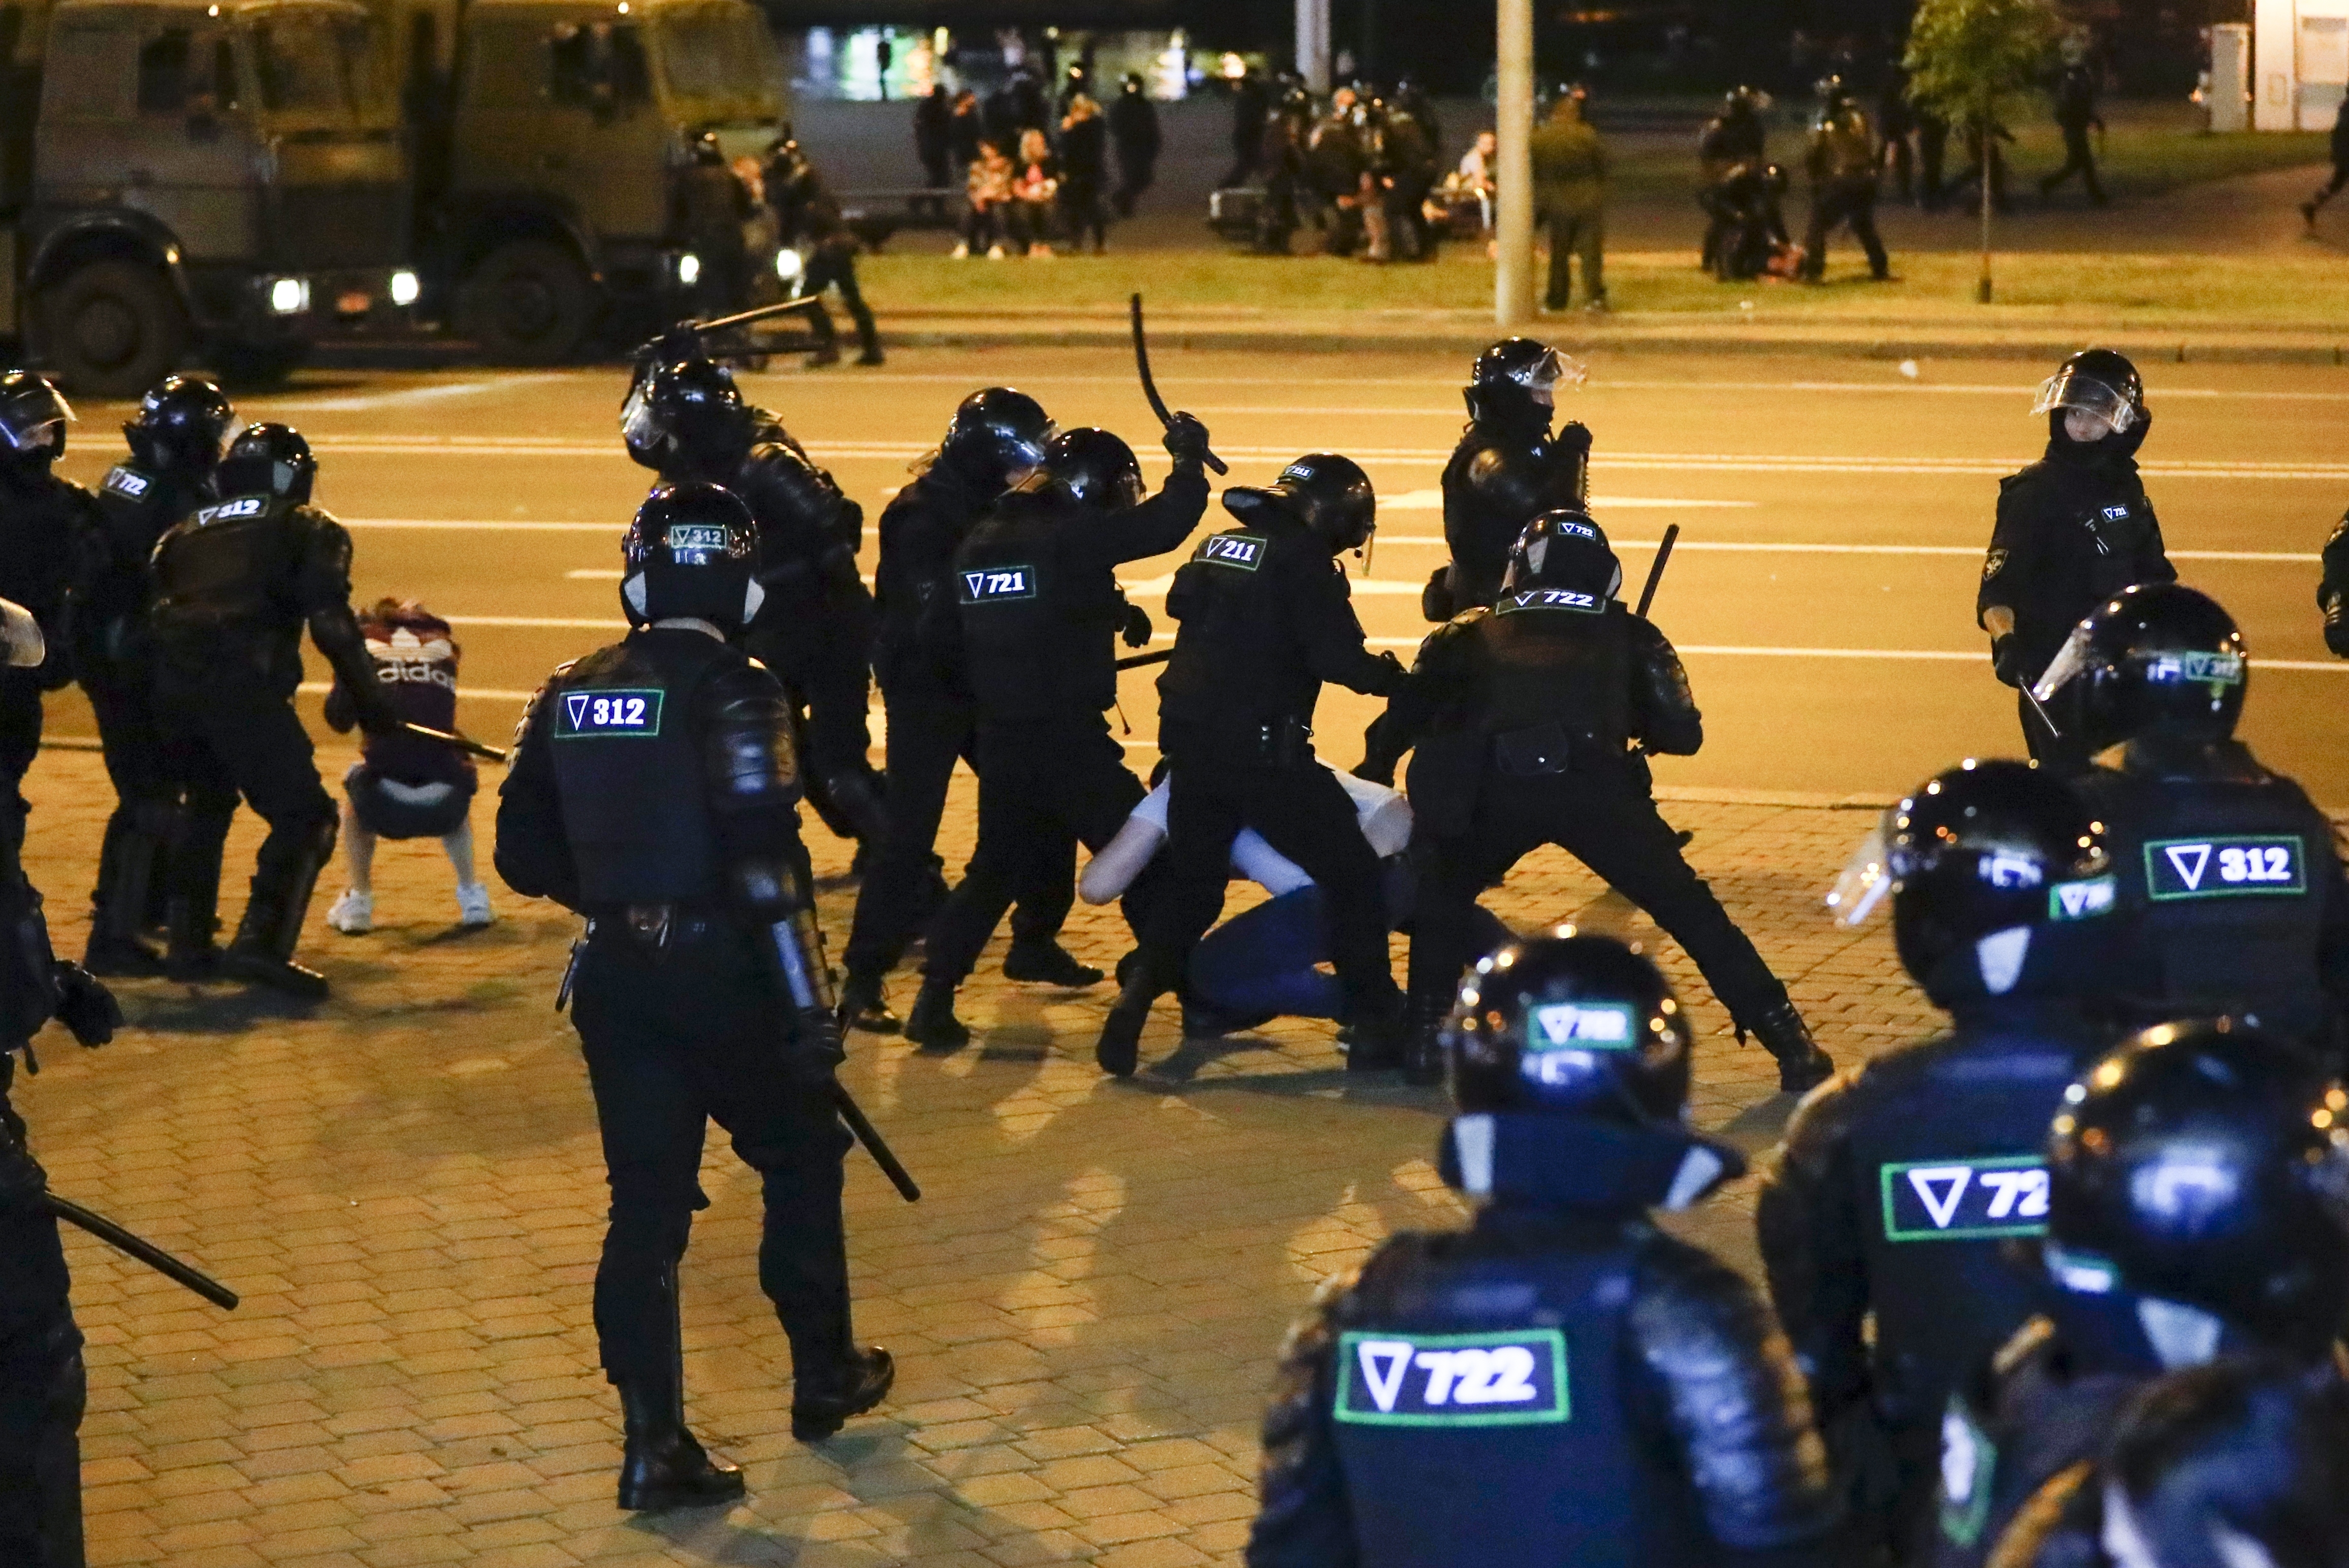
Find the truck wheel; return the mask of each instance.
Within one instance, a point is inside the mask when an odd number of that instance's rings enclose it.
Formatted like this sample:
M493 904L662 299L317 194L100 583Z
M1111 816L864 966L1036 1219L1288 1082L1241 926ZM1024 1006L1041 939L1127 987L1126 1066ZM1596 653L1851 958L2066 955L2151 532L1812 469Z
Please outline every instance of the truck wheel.
M85 266L43 292L36 306L39 350L69 389L111 397L137 397L181 364L191 338L187 318L167 279L152 268L129 262L109 261Z
M306 342L280 342L264 344L224 343L215 346L206 356L226 383L239 387L259 389L278 386L308 357L313 346Z
M567 247L547 241L522 241L504 245L491 253L464 282L460 295L460 326L493 362L525 365L558 364L575 355L587 336L594 307L594 286L581 260Z

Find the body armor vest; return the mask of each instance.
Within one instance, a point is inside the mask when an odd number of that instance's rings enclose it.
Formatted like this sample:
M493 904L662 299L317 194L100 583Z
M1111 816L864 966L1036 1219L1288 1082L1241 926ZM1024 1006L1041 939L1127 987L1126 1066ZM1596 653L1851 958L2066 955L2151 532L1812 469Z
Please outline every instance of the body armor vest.
M1543 725L1561 726L1570 746L1578 745L1594 757L1620 757L1630 735L1630 696L1633 658L1629 614L1601 595L1559 589L1530 588L1504 595L1476 628L1484 671L1479 725L1487 736L1498 738Z
M300 551L295 503L270 495L246 495L202 506L164 535L153 553L153 598L147 620L163 665L177 676L211 684L285 686L299 684L302 616L290 597Z
M1058 545L1061 531L1089 521L1060 498L1015 495L1005 498L959 550L948 588L956 594L969 680L984 724L1097 715L1116 701L1114 637L1122 603L1112 570L1079 567L1065 560Z
M697 692L709 676L746 662L742 653L698 631L653 629L633 633L626 640L581 659L552 679L540 701L550 706L548 736L564 827L578 874L581 897L590 910L639 903L714 902L720 894L717 851L695 715Z

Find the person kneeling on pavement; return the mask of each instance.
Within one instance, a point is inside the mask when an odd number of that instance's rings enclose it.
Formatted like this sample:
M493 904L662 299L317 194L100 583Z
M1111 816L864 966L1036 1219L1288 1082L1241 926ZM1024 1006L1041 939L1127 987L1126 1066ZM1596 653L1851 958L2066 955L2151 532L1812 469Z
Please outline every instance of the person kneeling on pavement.
M1832 1562L1837 1516L1826 1460L1792 1353L1767 1305L1726 1263L1658 1229L1651 1212L1683 1210L1744 1170L1741 1155L1687 1126L1692 1037L1689 1016L1639 950L1564 927L1493 954L1463 986L1443 1038L1458 1113L1443 1132L1438 1171L1477 1207L1466 1232L1401 1233L1383 1243L1354 1276L1336 1280L1288 1337L1263 1429L1260 1508L1245 1553L1248 1568L1483 1568L1602 1563L1629 1568L1811 1568Z
M371 871L378 839L439 838L455 872L459 923L467 930L486 925L493 919L487 885L477 878L470 810L478 784L475 764L459 748L404 730L363 738L360 759L346 773L342 841L350 884L329 909L328 924L347 935L371 931L374 909ZM448 624L417 602L384 598L372 606L358 623L381 689L407 722L446 734L454 733L460 652ZM325 717L332 728L346 733L357 724L356 705L338 681L326 700Z

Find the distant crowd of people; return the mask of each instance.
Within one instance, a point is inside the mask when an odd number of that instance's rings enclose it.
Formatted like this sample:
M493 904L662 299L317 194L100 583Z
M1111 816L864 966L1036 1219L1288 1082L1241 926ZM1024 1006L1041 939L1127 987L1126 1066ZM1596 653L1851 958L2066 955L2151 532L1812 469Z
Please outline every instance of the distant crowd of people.
M1479 234L1491 224L1491 148L1484 139L1459 169L1447 175L1441 167L1441 129L1432 100L1408 78L1386 89L1363 81L1340 85L1323 104L1291 73L1266 78L1250 72L1231 80L1233 163L1219 183L1226 189L1262 187L1249 241L1258 253L1289 254L1296 233L1309 226L1318 234L1321 253L1377 263L1433 260L1444 232Z
M1153 182L1163 139L1157 114L1139 73L1128 73L1107 106L1096 96L1087 67L1069 67L1055 103L1032 74L1018 71L985 99L969 88L954 92L941 83L916 103L913 135L926 187L947 200L958 177L966 207L955 257L1051 256L1055 242L1102 253L1112 214L1127 218Z

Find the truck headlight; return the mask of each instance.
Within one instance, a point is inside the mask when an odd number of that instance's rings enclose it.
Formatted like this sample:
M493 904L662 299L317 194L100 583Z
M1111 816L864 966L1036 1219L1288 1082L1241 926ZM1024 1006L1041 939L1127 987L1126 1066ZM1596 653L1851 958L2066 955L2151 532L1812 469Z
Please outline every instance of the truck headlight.
M775 260L775 270L779 278L787 284L795 284L804 274L804 261L796 250L785 246L778 251Z
M701 263L698 255L692 253L686 253L679 255L677 262L677 276L680 284L689 288L697 284L701 272Z
M305 313L310 309L311 293L308 280L301 277L277 277L269 282L267 297L270 310L274 314L289 315Z
M407 270L393 272L388 282L388 295L394 306L404 307L414 305L420 296L420 282L416 273Z

